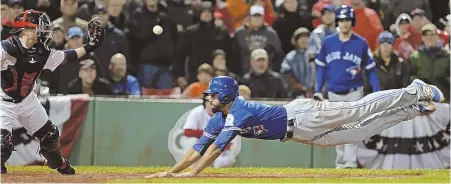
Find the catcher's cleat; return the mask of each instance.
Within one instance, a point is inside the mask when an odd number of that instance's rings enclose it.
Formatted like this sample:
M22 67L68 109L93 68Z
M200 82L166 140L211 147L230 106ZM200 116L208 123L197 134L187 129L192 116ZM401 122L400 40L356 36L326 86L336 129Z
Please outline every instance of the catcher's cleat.
M1 174L6 174L7 172L7 168L5 166L1 166Z
M56 169L59 173L67 175L74 175L75 173L75 169L69 164L68 160L64 159L64 161L63 165L59 168Z

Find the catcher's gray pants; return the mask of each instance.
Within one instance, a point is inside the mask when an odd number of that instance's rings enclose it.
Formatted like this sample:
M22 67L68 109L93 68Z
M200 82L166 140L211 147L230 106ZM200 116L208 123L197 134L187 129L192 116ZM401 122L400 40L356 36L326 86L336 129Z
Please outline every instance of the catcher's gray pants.
M357 154L358 146L355 144L344 144L342 145L338 145L334 148L336 148L336 159L335 163L337 168L345 168L349 167L352 168L356 168L357 166ZM361 87L354 91L349 93L345 95L336 94L332 92L328 92L329 101L334 102L345 102L356 101L364 97L363 87Z
M412 109L411 105L417 104L420 97L417 86L411 86L407 88L390 90L372 93L357 101L345 102L340 102L318 101L311 99L298 99L291 102L285 106L289 120L296 119L293 138L287 140L308 144L330 146L360 142L400 122L411 119L420 114L417 110Z

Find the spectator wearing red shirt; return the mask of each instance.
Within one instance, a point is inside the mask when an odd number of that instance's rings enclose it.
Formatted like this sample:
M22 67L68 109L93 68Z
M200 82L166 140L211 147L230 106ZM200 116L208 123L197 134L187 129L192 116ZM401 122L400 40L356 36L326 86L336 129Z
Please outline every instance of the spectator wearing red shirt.
M377 13L372 9L366 7L362 1L363 0L351 0L351 4L355 12L356 16L356 25L353 31L358 34L365 38L371 50L371 51L375 51L378 46L378 35L383 31L383 27L380 19Z
M312 22L315 29L318 25L322 24L320 17L321 17L321 12L326 5L332 5L336 8L337 8L344 4L350 6L351 4L349 0L318 0L313 6L312 10L312 14L315 18L316 17Z
M393 47L394 47L395 52L397 52L399 56L406 60L407 59L409 58L411 54L415 49L412 45L408 40L408 39L411 34L408 29L412 26L411 25L412 20L408 14L403 13L397 18L395 24L394 24L396 32L398 36L396 39Z
M418 49L419 45L420 45L422 40L421 39L422 35L421 32L421 28L425 25L431 23L431 22L425 15L425 11L421 9L416 9L411 12L412 22L412 26L409 27L409 29L410 35L406 38L409 43L416 49ZM438 34L440 39L441 44L444 46L448 43L449 39L449 35L446 31L438 30Z

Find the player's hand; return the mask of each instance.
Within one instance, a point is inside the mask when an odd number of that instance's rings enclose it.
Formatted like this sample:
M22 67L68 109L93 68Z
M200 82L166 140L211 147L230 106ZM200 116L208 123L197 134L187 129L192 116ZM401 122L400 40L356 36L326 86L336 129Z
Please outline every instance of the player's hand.
M184 178L196 176L192 173L190 172L184 172L186 173L181 173L173 174L172 176L176 178Z
M324 97L323 97L322 93L315 93L313 96L314 99L320 101L324 101Z
M159 178L172 177L173 174L168 172L158 172L160 173L156 173L151 175L145 176L145 178Z

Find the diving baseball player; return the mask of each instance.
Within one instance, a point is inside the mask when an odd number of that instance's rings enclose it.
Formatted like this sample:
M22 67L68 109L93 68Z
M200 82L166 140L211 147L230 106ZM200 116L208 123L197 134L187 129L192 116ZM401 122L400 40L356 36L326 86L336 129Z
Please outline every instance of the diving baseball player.
M26 10L18 15L15 19L13 25L14 29L10 33L15 35L6 40L1 41L0 53L1 65L1 121L2 125L1 130L1 173L8 173L4 163L10 158L13 150L12 135L12 123L20 123L32 135L40 140L40 153L46 160L47 164L51 169L55 169L62 174L75 174L75 170L72 168L67 159L63 158L61 154L59 138L60 134L58 128L49 119L44 108L39 102L36 94L33 90L35 86L36 81L43 69L55 70L57 66L67 61L76 61L87 53L94 51L102 42L104 35L104 29L99 21L95 20L91 20L88 25L88 43L80 48L60 51L48 48L53 32L51 21L46 13L33 10Z
M146 176L147 178L160 177L184 177L195 176L211 164L223 151L228 144L238 135L248 138L271 140L292 141L307 144L329 146L363 141L373 135L378 133L403 121L408 120L423 113L430 113L435 111L435 107L431 101L444 101L443 93L435 86L429 85L420 80L415 80L406 88L376 92L369 95L357 101L347 102L338 102L320 101L312 99L297 99L283 106L272 106L260 103L247 101L238 95L238 82L233 78L225 76L213 78L204 94L208 96L214 113L198 142L189 150L179 162L168 171ZM180 172L197 162L190 172L179 174Z
M189 114L183 127L184 131L184 135L187 137L192 137L198 139L202 136L204 130L208 122L213 114L211 105L205 95L203 99L203 104L192 109ZM232 146L230 145L238 139L234 139L223 152L212 164L212 166L217 168L222 167L226 167L234 165L235 159L233 154L230 150Z
M325 100L321 92L323 88L324 83L327 83L328 96L330 101L354 101L364 97L364 92L363 90L364 82L362 74L362 70L366 70L367 77L371 85L374 92L380 90L379 82L373 57L370 49L365 39L352 32L352 28L356 22L354 11L351 7L344 5L336 10L335 21L338 26L339 32L332 35L326 38L315 60L317 67L316 91L314 97L320 100ZM352 144L336 145L336 154L337 152L336 164L337 168L357 168L357 157L356 153L358 148L357 145Z

